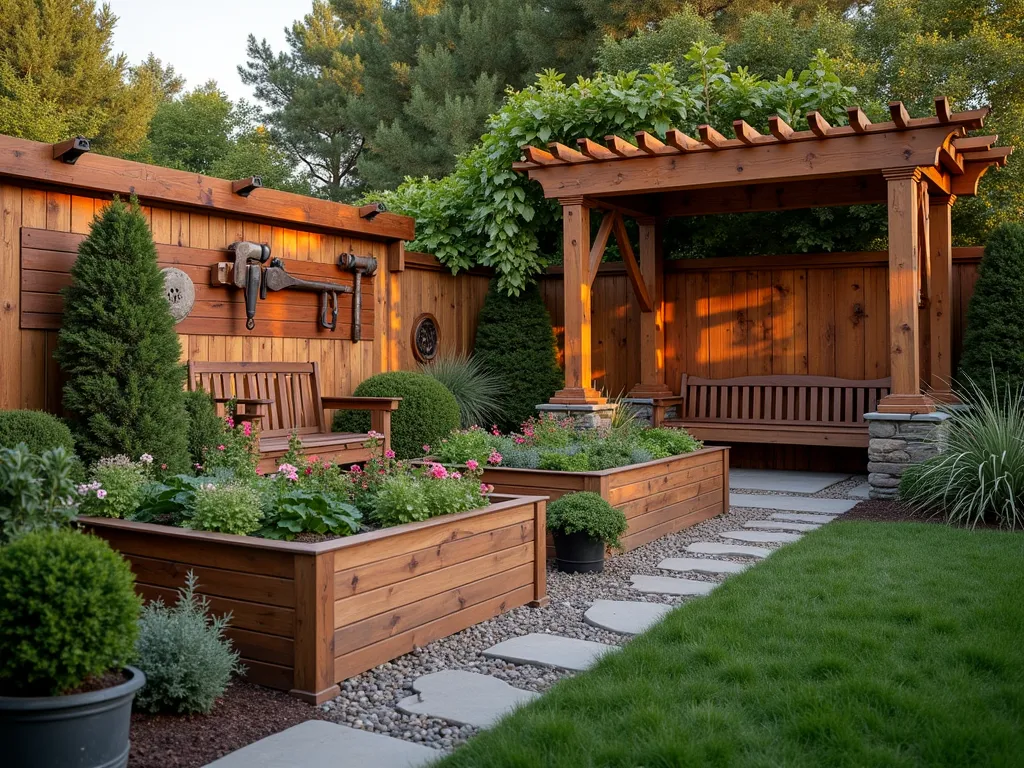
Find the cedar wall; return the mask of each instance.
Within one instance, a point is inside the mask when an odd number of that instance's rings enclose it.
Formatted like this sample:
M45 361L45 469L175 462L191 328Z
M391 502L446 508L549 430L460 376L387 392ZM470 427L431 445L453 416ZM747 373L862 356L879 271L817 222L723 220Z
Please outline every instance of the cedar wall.
M311 228L278 226L254 220L158 207L143 207L156 243L192 248L223 249L233 241L245 239L270 243L274 257L333 265L339 253L347 251L376 257L380 266L369 296L364 294L364 340L354 344L349 338L350 304L342 303L336 334L315 331L317 294L285 292L269 295L272 304L284 299L303 303L294 313L309 325L313 338L284 338L273 335L267 302L258 304L255 331L235 336L217 332L180 334L183 361L319 361L324 395L348 395L364 378L384 370L416 368L411 339L413 322L423 313L431 313L439 324L442 349L460 351L472 348L478 313L488 286L485 274L453 276L428 255L408 253L403 271L389 271L386 243L315 231ZM23 228L87 234L92 218L109 199L35 188L10 181L0 183L0 409L29 408L60 412L62 381L53 356L58 332L21 328L22 304L41 297L22 295L21 233ZM220 287L226 303L234 303L234 314L244 318L241 290ZM338 270L332 281L351 285L351 274Z
M875 252L668 261L665 274L666 382L677 394L682 373L714 378L764 374L809 374L854 379L875 379L889 376L887 272L887 253ZM596 387L613 396L629 391L639 380L639 308L622 264L603 264L593 286L593 373ZM955 368L959 355L967 304L974 288L981 248L954 249L953 355ZM563 318L562 275L555 269L542 279L541 286L561 347Z

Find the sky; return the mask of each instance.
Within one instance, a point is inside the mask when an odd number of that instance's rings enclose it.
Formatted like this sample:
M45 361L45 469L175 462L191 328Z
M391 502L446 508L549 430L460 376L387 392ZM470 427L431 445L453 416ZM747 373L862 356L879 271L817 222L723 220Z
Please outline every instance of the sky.
M244 63L247 36L252 33L259 39L266 38L276 53L286 46L284 29L311 9L312 0L176 0L166 4L150 0L106 0L119 20L114 33L114 49L126 53L131 64L142 62L151 51L166 64L172 64L177 72L187 79L186 88L196 87L213 78L232 100L243 98L252 100L252 90L242 83L236 71L237 65Z

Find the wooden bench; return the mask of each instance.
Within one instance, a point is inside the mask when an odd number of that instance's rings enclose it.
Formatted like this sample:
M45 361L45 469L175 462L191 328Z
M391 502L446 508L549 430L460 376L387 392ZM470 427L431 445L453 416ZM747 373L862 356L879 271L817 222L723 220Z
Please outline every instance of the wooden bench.
M663 420L664 426L685 428L698 439L714 442L766 443L868 447L868 426L863 414L875 410L879 401L890 392L890 378L865 381L815 376L756 376L722 379L691 378L684 374L681 381L679 413L676 418Z
M287 449L293 431L301 439L305 453L344 464L360 462L370 459L370 452L364 445L369 435L361 433L333 433L324 409L370 410L371 414L371 429L383 435L385 449L390 446L391 413L399 407L401 398L325 397L320 394L319 363L253 362L188 362L188 388L206 390L220 406L232 401L237 402L236 415L237 420L258 422L260 430L260 469L274 472Z

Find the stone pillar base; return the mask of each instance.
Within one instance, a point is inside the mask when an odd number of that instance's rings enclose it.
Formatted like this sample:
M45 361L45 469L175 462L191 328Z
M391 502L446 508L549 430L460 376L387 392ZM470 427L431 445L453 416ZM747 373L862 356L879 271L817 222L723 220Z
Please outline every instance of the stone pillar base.
M943 447L943 425L950 415L940 412L918 414L904 413L876 413L866 413L864 417L869 424L868 478L871 499L896 499L901 478L908 466L922 462L941 451Z
M613 415L617 407L616 403L607 403L594 405L574 404L560 404L546 403L535 406L541 415L552 414L559 417L569 416L578 420L580 426L585 429L605 429L610 428Z
M619 401L621 407L629 408L633 413L637 421L650 426L654 426L654 413L655 403L660 398L644 397L626 397ZM668 419L677 418L679 406L677 403L664 408L663 418Z

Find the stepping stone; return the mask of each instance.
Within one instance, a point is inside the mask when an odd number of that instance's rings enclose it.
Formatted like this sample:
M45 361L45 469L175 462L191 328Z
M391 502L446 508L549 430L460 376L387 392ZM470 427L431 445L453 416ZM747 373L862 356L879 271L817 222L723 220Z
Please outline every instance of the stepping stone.
M730 489L743 489L806 494L817 493L832 485L850 478L850 474L792 471L748 469L731 469L729 477Z
M242 748L207 765L206 768L285 768L291 766L307 768L419 768L435 761L445 753L434 749L402 740L320 720L309 720Z
M483 655L487 658L497 658L515 663L560 668L575 671L583 671L595 664L600 657L606 653L618 650L618 647L589 641L549 634L533 633L504 641L484 650Z
M866 500L870 498L870 492L871 488L869 483L866 481L850 489L847 493L848 496L860 500Z
M781 511L787 511L831 514L842 514L853 508L860 501L844 499L830 499L773 495L742 494L730 493L730 503L731 507L766 509Z
M584 621L592 626L623 634L639 634L657 622L667 613L672 610L672 606L664 604L632 601L596 600L584 615Z
M661 561L657 567L660 569L681 572L693 572L710 574L714 575L738 573L748 568L750 564L706 558L668 558Z
M414 695L402 699L397 705L398 710L404 713L434 717L459 725L470 725L480 728L488 728L515 708L538 697L538 693L518 689L495 677L461 670L448 670L421 676L413 684Z
M762 559L771 554L772 550L765 548L730 543L708 542L696 542L686 547L686 552L696 554L748 557Z
M718 534L724 538L738 541L754 543L790 543L798 541L802 535L781 532L759 531L742 530L725 532Z
M631 575L633 588L646 593L682 596L701 596L709 593L718 585L714 583L681 578L661 576Z
M771 515L772 520L806 523L825 524L833 521L838 516L826 514L792 513L776 513Z
M807 532L815 530L821 527L820 524L815 524L795 522L771 520L758 520L745 522L743 528L754 529L783 531L802 532Z

